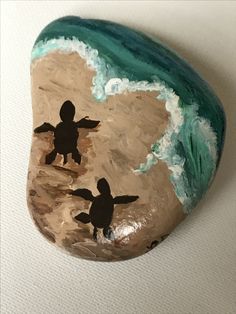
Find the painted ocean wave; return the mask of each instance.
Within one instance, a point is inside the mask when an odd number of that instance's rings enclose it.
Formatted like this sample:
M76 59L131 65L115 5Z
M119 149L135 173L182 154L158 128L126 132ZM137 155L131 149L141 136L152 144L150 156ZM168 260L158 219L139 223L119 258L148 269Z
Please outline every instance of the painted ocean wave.
M183 108L188 106L198 104L198 115L212 122L210 124L217 136L217 148L218 164L224 142L225 126L225 117L220 100L214 93L211 88L189 64L157 39L153 40L142 33L116 23L108 21L93 19L83 19L77 16L65 16L52 22L45 27L36 39L35 46L40 42L62 38L71 39L75 38L99 52L99 56L106 64L110 73L115 68L118 75L113 75L112 77L126 78L132 81L146 81L150 83L159 80L176 93L180 97L179 104Z
M138 90L147 91L151 91L155 90L159 92L157 99L165 101L165 106L170 115L169 124L164 135L151 146L151 151L147 156L145 162L140 164L138 168L134 170L135 173L140 174L148 172L160 160L164 161L171 172L170 178L178 198L183 205L185 213L189 213L206 191L209 184L212 180L216 169L217 159L217 144L216 135L207 120L198 116L198 105L192 105L182 109L179 105L179 98L173 91L164 85L157 82L152 83L144 82L131 82L127 79L117 79L112 79L106 84L105 89L107 95L111 95L120 94L126 91L133 92Z
M150 169L157 164L158 160L163 160L167 165L171 172L170 178L177 196L183 206L186 213L190 212L204 193L212 179L217 165L217 136L207 119L203 117L199 116L199 108L201 104L197 103L187 105L183 101L166 82L161 80L157 75L153 76L151 82L146 80L131 80L127 77L127 73L118 66L109 63L104 58L100 56L100 51L91 47L75 37L69 38L60 37L56 39L41 40L37 42L32 51L32 61L42 57L53 51L60 51L64 53L78 52L82 58L86 60L88 67L96 71L93 81L92 92L97 101L101 102L111 95L122 93L125 91L158 91L158 99L165 100L166 109L170 114L169 124L163 137L155 142L150 148L150 152L145 160L138 165L134 165L134 173L141 174L152 170Z

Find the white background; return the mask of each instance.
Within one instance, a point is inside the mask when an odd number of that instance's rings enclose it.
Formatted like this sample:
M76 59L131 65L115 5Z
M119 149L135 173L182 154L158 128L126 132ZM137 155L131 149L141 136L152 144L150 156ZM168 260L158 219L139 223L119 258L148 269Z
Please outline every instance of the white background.
M1 214L2 230L1 275L2 279L1 302L2 313L25 314L132 313L184 314L188 313L236 314L236 116L236 2L147 2L115 2L31 1L6 1L2 3L1 18L1 58L2 174L2 209ZM52 20L61 16L70 14L90 18L101 18L119 22L158 37L190 62L212 86L223 102L227 116L228 124L224 155L215 180L206 197L198 206L190 217L183 222L163 244L148 254L126 262L108 263L90 262L67 256L47 242L38 232L30 219L26 204L25 189L31 138L32 119L30 89L30 54L33 43L42 28Z

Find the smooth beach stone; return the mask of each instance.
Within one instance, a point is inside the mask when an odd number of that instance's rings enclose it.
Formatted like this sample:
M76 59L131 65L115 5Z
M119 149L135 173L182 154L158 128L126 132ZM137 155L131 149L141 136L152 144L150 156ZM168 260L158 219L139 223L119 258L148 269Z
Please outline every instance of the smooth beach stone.
M40 231L48 240L75 256L91 260L110 261L129 259L149 251L165 239L178 224L188 215L208 189L218 166L224 142L225 117L220 101L208 85L186 62L158 41L154 41L143 34L112 22L68 16L54 21L41 31L32 49L31 70L33 119L32 146L29 165L27 193L28 204L32 218Z

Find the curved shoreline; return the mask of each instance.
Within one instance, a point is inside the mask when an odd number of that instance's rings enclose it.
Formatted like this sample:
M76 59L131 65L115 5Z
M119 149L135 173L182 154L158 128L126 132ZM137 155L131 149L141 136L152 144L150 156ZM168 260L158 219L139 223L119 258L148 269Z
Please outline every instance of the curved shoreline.
M185 108L181 108L179 98L172 89L169 88L157 78L154 82L140 81L132 81L119 75L117 69L111 67L99 56L99 52L83 42L75 38L71 39L62 38L38 42L33 49L32 54L32 63L53 52L68 53L75 52L79 54L81 58L85 60L88 67L95 72L92 82L92 93L96 100L100 103L104 102L108 97L128 92L143 91L158 91L157 99L165 101L165 106L170 115L169 124L162 138L157 140L151 145L150 150L145 159L133 171L137 174L145 173L152 170L150 169L157 164L158 160L163 160L167 165L172 174L170 178L175 190L177 196L183 205L185 213L189 213L203 195L214 175L217 163L217 145L216 136L208 121L203 118L198 116L198 106L189 106L186 113ZM181 137L187 121L199 121L197 127L200 133L200 136L204 136L206 144L202 142L197 133L193 129L194 136L190 134L191 140L200 152L200 154L204 154L206 178L198 176L201 169L196 168L196 162L190 148L186 153L191 157L192 163L189 167L195 168L195 178L191 179L185 169L186 159L185 155L181 156L178 152L178 147L181 142L185 149L189 148L188 139L184 141ZM191 181L198 180L197 185ZM198 159L204 159L200 156L195 157ZM210 168L207 164L211 164Z
M168 124L169 115L165 108L165 102L157 99L158 94L154 91L125 92L118 95L110 95L104 103L98 103L91 95L91 86L95 72L88 68L85 61L76 53L63 54L58 52L49 54L33 65L31 70L32 80L33 123L35 127L47 121L54 126L60 121L59 111L62 103L68 98L75 104L75 122L85 116L102 121L96 130L80 129L77 146L82 156L82 161L80 165L76 164L69 153L68 163L63 165L63 157L59 154L51 165L45 165L45 157L53 148L53 134L49 132L33 135L28 184L28 204L33 217L41 231L47 238L54 239L57 244L75 254L94 259L94 253L98 258L111 259L125 258L146 252L152 241L156 241L172 231L186 216L183 212L181 204L177 198L169 178L170 172L165 163L160 161L149 173L137 176L132 170L140 161L144 159L154 141L162 136ZM97 194L97 180L104 176L110 184L112 195L139 195L139 200L128 205L116 205L111 226L115 235L115 242L110 242L102 237L102 230L99 230L97 245L92 238L92 225L86 225L77 222L72 218L82 211L88 213L89 203L77 197L72 197L69 192L78 188L86 188Z

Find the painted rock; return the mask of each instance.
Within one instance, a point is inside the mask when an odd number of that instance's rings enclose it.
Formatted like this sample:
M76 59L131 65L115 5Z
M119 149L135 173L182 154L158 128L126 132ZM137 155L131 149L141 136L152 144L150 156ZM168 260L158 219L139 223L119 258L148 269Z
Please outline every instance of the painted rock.
M224 138L225 116L219 100L210 88L190 66L173 52L142 34L120 25L100 20L88 20L72 16L58 19L47 26L40 34L33 47L31 65L33 117L33 132L28 181L28 205L33 219L38 228L47 239L73 255L88 259L110 261L128 259L147 252L161 242L191 211L206 191L213 178L220 159Z

